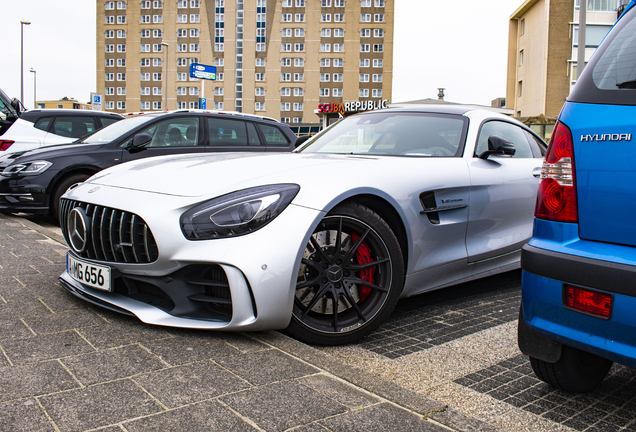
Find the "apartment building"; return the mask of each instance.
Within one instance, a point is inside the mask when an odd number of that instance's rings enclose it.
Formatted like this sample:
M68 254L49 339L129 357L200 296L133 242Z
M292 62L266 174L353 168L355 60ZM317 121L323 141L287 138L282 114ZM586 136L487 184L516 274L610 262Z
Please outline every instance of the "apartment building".
M324 104L343 104L349 102L361 102L360 106L377 107L391 98L393 55L393 0L139 0L113 1L97 0L97 92L104 94L104 110L120 113L171 109L199 108L199 98L205 97L209 109L260 114L291 123L319 123L318 107ZM191 62L216 66L216 81L201 80L188 76Z
M577 78L578 29L580 0L525 0L510 17L506 101L506 106L514 111L516 117L523 118L542 115L553 119L557 117ZM586 26L585 59L588 60L617 19L617 11L628 0L586 0Z

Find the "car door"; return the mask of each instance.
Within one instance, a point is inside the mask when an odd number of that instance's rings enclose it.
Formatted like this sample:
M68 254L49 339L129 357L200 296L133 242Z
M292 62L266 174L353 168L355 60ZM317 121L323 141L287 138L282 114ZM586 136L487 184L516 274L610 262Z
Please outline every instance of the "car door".
M189 153L205 152L205 147L202 143L201 136L200 118L197 116L181 116L179 117L173 117L155 122L136 132L135 135L143 133L150 135L152 139L149 145L142 151L131 153L125 149L129 147L132 142L133 135L122 145L122 162L130 161L148 157L165 155Z
M469 263L491 258L518 250L531 237L535 204L542 162L541 153L532 147L537 147L536 142L529 142L533 137L517 124L500 120L491 120L483 122L478 135L475 154L469 165L471 181L470 201L466 241L466 245ZM482 159L477 156L488 149L488 138L494 135L505 138L512 142L516 150L514 156L491 155L486 159Z

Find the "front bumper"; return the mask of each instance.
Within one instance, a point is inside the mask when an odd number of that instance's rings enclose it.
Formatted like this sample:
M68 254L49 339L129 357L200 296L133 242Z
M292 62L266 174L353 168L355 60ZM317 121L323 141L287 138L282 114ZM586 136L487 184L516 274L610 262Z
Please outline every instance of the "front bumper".
M636 308L636 266L615 263L608 261L554 251L535 247L530 244L523 247L521 262L523 271L522 278L522 298L523 318L532 331L552 341L593 353L621 364L636 368L636 340L633 336L636 332L636 319L634 315ZM611 319L605 320L567 309L563 305L563 283L565 283L607 292L613 295L613 306Z
M158 248L158 258L150 263L141 264L133 263L93 261L97 264L111 266L114 288L114 292L101 291L85 286L71 278L67 271L61 275L60 281L67 290L81 298L107 308L136 316L145 323L188 328L253 331L284 328L288 326L291 316L299 263L306 244L314 229L325 213L292 204L266 226L250 234L233 238L198 241L188 241L180 230L179 216L194 204L192 198L166 196L126 190L126 199L122 199L122 190L103 186L99 188L84 184L68 192L64 198L87 202L87 198L98 200L100 205L121 209L121 203L126 202L129 211L143 218L152 232ZM89 189L94 191L89 195L85 195Z
M30 179L20 178L16 179L0 176L0 209L8 211L42 214L47 214L49 210L48 205L48 196L46 193L46 187L39 184L33 184L32 182L36 177Z

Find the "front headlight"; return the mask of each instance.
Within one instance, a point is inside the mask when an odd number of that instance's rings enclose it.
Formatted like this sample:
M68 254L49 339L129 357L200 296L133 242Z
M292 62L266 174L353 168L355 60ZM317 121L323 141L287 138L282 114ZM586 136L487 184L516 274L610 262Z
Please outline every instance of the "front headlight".
M51 162L43 160L28 162L7 166L2 172L2 176L29 175L39 175L51 166L53 164Z
M263 227L276 217L289 205L300 189L299 185L291 184L278 184L257 187L234 192L200 204L184 213L180 219L181 228L185 237L190 240L203 240L232 237L248 234Z

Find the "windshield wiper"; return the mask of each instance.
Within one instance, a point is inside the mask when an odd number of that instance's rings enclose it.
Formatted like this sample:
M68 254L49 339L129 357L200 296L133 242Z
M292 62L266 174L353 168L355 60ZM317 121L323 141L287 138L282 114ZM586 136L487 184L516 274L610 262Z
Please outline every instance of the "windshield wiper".
M636 89L636 80L631 80L620 83L617 83L616 86L620 89L626 88L629 89Z

